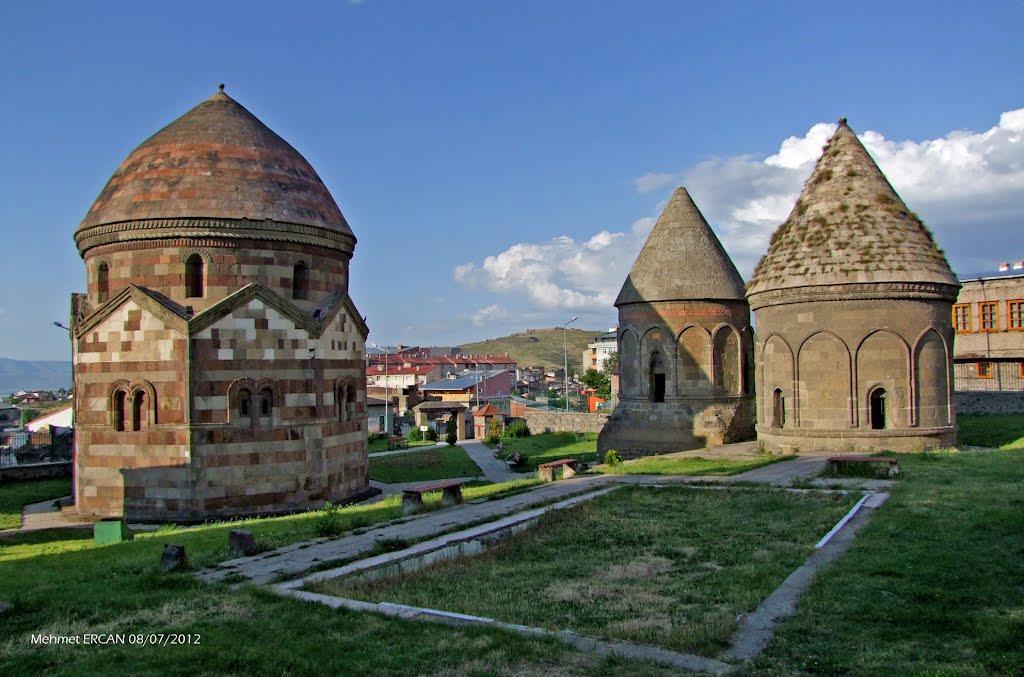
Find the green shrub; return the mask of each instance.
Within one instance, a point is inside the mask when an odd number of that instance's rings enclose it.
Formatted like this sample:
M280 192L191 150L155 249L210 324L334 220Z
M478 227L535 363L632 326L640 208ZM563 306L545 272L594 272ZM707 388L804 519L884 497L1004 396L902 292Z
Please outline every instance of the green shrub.
M491 444L497 444L500 440L502 433L502 425L500 420L496 416L488 421L485 441Z
M423 440L432 441L436 442L438 439L438 435L437 431L431 428L421 435Z
M406 435L407 440L411 442L416 441L421 441L424 439L423 432L417 427L413 427Z
M314 530L317 536L335 536L345 531L345 525L339 507L327 501L315 519L314 526Z
M617 466L622 463L622 459L618 453L614 450L608 450L604 456L604 464L611 466Z
M513 419L505 428L505 437L529 437L531 432L525 420L521 419Z
M454 432L447 432L445 439L446 443L450 446L454 446L457 441L457 434Z

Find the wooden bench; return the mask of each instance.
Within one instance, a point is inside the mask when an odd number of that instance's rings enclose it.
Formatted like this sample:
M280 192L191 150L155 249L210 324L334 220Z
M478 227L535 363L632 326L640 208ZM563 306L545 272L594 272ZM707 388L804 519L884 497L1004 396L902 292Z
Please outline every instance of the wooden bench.
M843 465L858 464L883 464L888 465L887 476L891 478L899 475L901 470L897 459L892 457L856 456L832 456L827 458L827 465L828 469L831 473L838 474Z
M423 511L423 495L433 491L442 491L441 506L448 506L457 505L463 503L462 490L464 482L456 480L413 486L403 490L402 510L404 515L411 515Z
M562 468L562 479L570 478L576 475L581 468L582 464L580 460L573 458L566 458L538 465L538 478L544 482L550 482L555 481L555 472L558 468Z
M407 439L403 436L392 436L388 438L388 446L389 450L398 449L403 449L408 448L408 443Z
M509 468L521 465L523 462L523 458L521 454L517 453L512 453L505 461Z

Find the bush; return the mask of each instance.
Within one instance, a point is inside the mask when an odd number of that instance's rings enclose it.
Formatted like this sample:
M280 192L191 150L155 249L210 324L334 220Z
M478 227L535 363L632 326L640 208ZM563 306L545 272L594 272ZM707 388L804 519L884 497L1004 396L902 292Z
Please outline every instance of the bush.
M338 535L344 531L344 521L339 511L339 507L330 502L326 502L314 521L314 530L317 536L333 536Z
M414 441L422 441L424 438L424 433L420 431L418 427L413 427L406 435L407 440L411 442Z
M485 441L491 444L497 444L500 440L502 433L502 424L498 418L492 418L488 421Z
M525 420L521 419L513 419L505 428L505 437L529 437L531 432Z
M445 439L446 443L450 446L454 446L457 441L457 434L454 432L447 432Z
M426 432L422 434L422 440L433 441L435 442L438 441L438 435L437 431L430 427Z
M606 465L613 466L617 466L622 463L622 459L618 453L614 450L609 450L605 453L603 461Z

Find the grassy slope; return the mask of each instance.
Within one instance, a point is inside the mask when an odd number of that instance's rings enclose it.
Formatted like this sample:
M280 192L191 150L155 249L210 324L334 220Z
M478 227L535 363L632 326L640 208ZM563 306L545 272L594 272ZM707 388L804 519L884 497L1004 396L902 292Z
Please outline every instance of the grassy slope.
M891 499L858 536L850 551L814 583L798 606L798 615L782 626L773 643L751 671L783 674L806 672L874 675L886 673L939 674L1024 674L1024 525L1024 452L1009 452L952 452L900 457L904 477L894 487Z
M781 456L765 456L754 459L737 460L694 457L668 458L653 456L623 462L617 466L599 465L594 468L599 472L610 474L688 475L731 475L792 458Z
M563 367L563 330L558 328L532 330L528 333L519 333L460 346L461 351L468 354L510 354L521 367L540 365L550 369ZM600 331L583 330L570 328L565 336L569 365L579 370L582 352Z
M595 634L714 655L725 647L739 613L750 611L811 553L814 544L849 508L857 497L844 495L794 494L779 491L664 489L627 488L570 510L546 514L536 528L515 536L481 556L450 561L415 574L349 587L336 581L322 585L329 591L357 598L396 602L482 615L516 623Z
M957 419L959 426L959 442L964 445L990 447L1004 449L1024 449L1024 414L1015 415L959 415Z
M586 461L593 461L596 457L596 445L597 435L593 433L543 433L521 438L502 438L504 449L503 457L507 457L517 452L524 458L524 467L535 467L539 464L564 458L575 458Z
M0 616L0 674L109 674L112 668L127 674L180 675L213 674L473 674L616 674L637 669L637 664L580 655L557 642L529 640L494 631L407 623L366 614L355 614L278 598L248 587L235 593L222 586L207 586L187 573L160 575L156 567L164 543L184 544L195 565L208 565L227 558L227 530L241 526L252 529L265 543L279 544L311 536L316 513L138 535L136 541L98 548L79 531L70 530L22 535L0 542L0 598L14 607ZM28 635L39 632L56 634L181 632L201 634L201 644L181 647L98 646L32 646ZM341 511L353 527L399 516L397 498L368 506L352 506ZM466 488L469 499L522 487L520 482ZM645 674L656 669L639 664Z
M368 443L368 453L373 453L390 451L388 444L388 440L384 438L376 438ZM436 444L434 441L423 440L419 441L407 441L408 447L429 446Z
M484 474L463 449L457 447L441 447L428 450L370 458L369 474L372 480L389 483L425 481L459 477L475 477Z
M0 529L16 528L20 526L22 508L27 504L63 497L71 494L71 482L70 478L47 479L13 482L5 482L0 485Z

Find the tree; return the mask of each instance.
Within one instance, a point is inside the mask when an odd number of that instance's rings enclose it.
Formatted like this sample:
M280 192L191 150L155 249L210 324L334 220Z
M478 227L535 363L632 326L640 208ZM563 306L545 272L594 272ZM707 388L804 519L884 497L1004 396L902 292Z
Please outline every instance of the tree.
M609 375L591 368L581 377L581 382L587 387L596 391L597 395L607 400L610 396L610 380Z
M618 372L619 364L619 356L617 352L612 352L605 359L602 370L606 375L610 376Z

